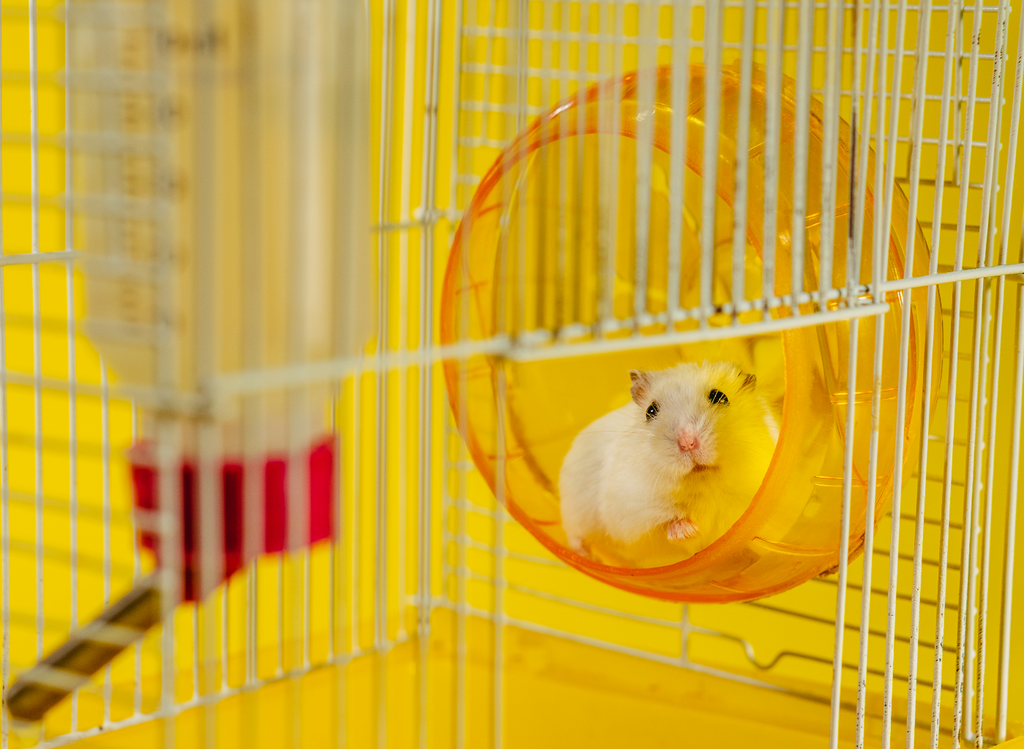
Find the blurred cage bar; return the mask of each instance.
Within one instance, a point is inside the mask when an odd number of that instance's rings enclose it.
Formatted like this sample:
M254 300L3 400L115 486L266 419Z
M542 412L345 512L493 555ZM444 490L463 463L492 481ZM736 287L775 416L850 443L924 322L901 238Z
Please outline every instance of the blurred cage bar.
M0 390L4 689L156 569L166 618L35 724L3 717L3 746L56 746L102 740L169 746L487 746L574 743L556 710L641 711L650 737L680 736L675 707L736 718L709 735L727 745L796 731L816 745L992 745L1024 733L1023 599L1013 595L1024 361L1020 189L1015 190L1024 26L1011 3L739 0L634 3L536 0L255 0L3 2L3 216ZM629 595L570 570L510 518L472 460L448 403L441 362L455 362L462 381L489 375L487 356L514 363L832 322L849 330L849 359L882 322L887 295L925 288L929 331L941 325L942 345L927 360L940 385L923 423L928 438L895 489L891 512L866 538L863 558L778 596L739 605L686 605ZM652 119L637 117L636 137L602 140L597 179L565 148L547 169L548 210L529 217L548 240L508 281L508 332L483 340L464 328L444 346L437 327L449 246L477 185L510 141L558 103L634 71L639 112L654 107L658 65L686 71L693 62L706 70L704 161L716 164L724 143L736 150L734 189L746 191L750 160L763 163L764 216L722 210L713 178L694 181L676 155L686 151L683 117L672 118L672 154L655 155ZM928 272L845 281L858 252L884 252L895 191L904 193L927 242ZM767 260L750 276L750 226L774 237L778 195L793 195L791 294L780 296ZM836 184L840 127L852 129L858 168L850 185ZM906 317L898 337L873 337L876 374L909 348ZM330 444L329 507L313 489L311 450ZM874 194L873 223L846 233L847 198ZM806 144L812 110L826 133L820 172L808 167ZM878 373L849 403L909 397L905 390L881 393ZM767 90L764 122L751 121L749 90L757 77ZM722 111L722 79L739 78L739 116ZM805 287L804 249L814 231L821 264ZM161 501L137 513L140 468ZM700 275L695 305L676 290L691 268ZM674 255L691 231L698 236L695 266ZM779 161L785 128L791 127L796 170ZM787 125L778 102L792 84L797 114ZM877 422L858 418L853 429L877 445ZM590 227L579 219L586 190L598 206ZM687 76L673 76L672 96L688 101ZM810 181L821 181L817 216L807 200ZM615 739L614 716L587 717ZM729 261L730 283L718 286L713 270ZM654 714L636 706L645 699L670 706ZM579 260L588 230L595 262ZM508 460L498 420L498 466ZM528 193L503 195L503 211Z

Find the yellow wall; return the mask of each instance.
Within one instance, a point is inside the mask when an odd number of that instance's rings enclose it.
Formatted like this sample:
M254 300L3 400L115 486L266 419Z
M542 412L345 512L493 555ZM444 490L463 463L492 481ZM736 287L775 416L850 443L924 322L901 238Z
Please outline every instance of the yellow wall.
M505 733L509 746L685 746L716 742L739 746L821 746L827 726L830 665L785 660L767 676L814 698L795 698L511 627L505 641ZM340 715L349 747L369 746L377 730L378 663L372 655L358 657L342 670L330 666L184 713L175 723L178 746L196 746L213 731L220 746L321 746L334 742ZM33 374L33 272L27 265L3 270L7 370L13 372L7 391L11 541L11 661L14 672L33 664L36 654L35 457ZM672 658L679 655L678 606L622 595L568 570L509 563L510 577L599 605L647 616L656 624L635 623L510 592L507 611L522 620L557 622L561 629ZM450 746L457 716L464 716L466 746L487 746L492 728L493 627L483 618L468 616L464 707L456 706L456 620L449 610L437 610L431 643L428 733L434 746ZM31 250L27 3L5 0L2 6L3 252L10 255ZM102 434L99 357L80 332L76 340L77 473L80 621L97 612L102 603L103 505ZM60 643L70 623L69 399L57 390L42 394L44 527L45 651ZM39 2L41 252L69 248L64 232L63 90L57 74L63 68L63 33L54 2ZM427 1L395 4L395 103L411 88L412 119L394 107L391 200L385 216L404 221L398 193L404 172L411 178L411 207L420 205L424 72L419 64L405 80L407 34L416 31L415 55L421 55L427 40ZM832 627L769 614L766 610L729 606L691 608L694 623L757 639L759 652L775 653L795 640L818 652L830 653ZM113 399L109 414L112 589L116 597L132 580L132 544L128 519L130 496L123 450L131 441L131 405ZM67 380L67 268L61 263L38 266L42 376ZM437 185L439 207L454 212L465 207L470 192L460 187L451 204L455 3L444 3ZM410 746L416 741L417 642L398 644L387 656L388 733L391 746ZM277 559L260 561L260 676L272 676L276 662L276 612L286 607L276 596ZM363 502L361 613L353 639L365 648L372 643L373 571L372 480ZM246 580L238 578L228 591L230 685L241 683ZM739 644L695 635L691 656L701 663L746 672L752 670ZM192 694L192 607L183 607L176 618L177 695L184 701ZM159 722L149 721L83 742L90 746L159 746L164 732ZM160 632L152 632L143 646L143 710L154 710L159 702ZM118 658L112 670L114 721L132 715L134 655ZM768 603L827 615L835 600L830 590L810 584ZM328 651L322 585L315 585L312 661L322 660ZM79 728L95 727L102 719L102 679L81 694ZM373 2L372 8L374 91L379 92L384 3ZM408 330L417 330L419 299L393 294L392 322L407 314ZM487 509L494 501L475 470L464 478L469 504ZM451 216L436 225L436 278L442 274L453 223ZM521 528L506 528L509 550L548 556ZM483 173L496 153L477 148L461 154L462 172ZM414 564L414 546L393 532L390 562ZM1024 720L1024 667L1013 671L1013 715ZM562 24L561 17L540 2L530 2L531 25ZM392 638L405 631L396 580L390 585ZM286 562L284 600L294 601L302 558ZM46 733L57 736L70 728L70 706L65 704L47 721ZM220 603L217 596L198 614L205 631L218 632ZM569 92L531 88L531 104L548 105ZM373 165L380 153L380 101L373 98ZM287 620L285 664L297 663L294 620ZM469 602L490 609L490 586L472 584ZM313 578L326 580L327 549L312 551ZM510 137L509 122L491 117L485 131L494 138ZM410 479L407 498L391 492L389 510L395 517L402 502L414 502L416 488ZM416 227L407 233L409 257L417 257L422 236ZM463 100L481 90L479 77L463 76ZM81 316L82 287L77 271L72 277L76 319ZM492 101L510 100L513 94L500 80L491 87ZM1017 596L1015 621L1024 643L1024 596ZM202 685L220 683L216 664L197 675ZM397 232L387 238L395 269L402 250ZM439 596L452 590L438 567L433 586ZM461 445L439 445L454 460L467 458ZM471 569L490 569L489 554L469 559ZM1009 387L1012 363L1004 352L1001 384ZM854 722L848 710L841 726L850 745ZM854 621L860 597L851 591L848 621ZM370 383L363 388L364 414L374 403ZM348 383L341 408L350 415L353 395ZM871 621L884 629L884 612L876 603ZM31 731L16 734L15 745L35 743ZM847 634L847 661L855 655L856 635ZM412 128L409 153L401 152L404 128ZM1014 44L1019 12L1015 7L1008 26ZM1009 237L1020 236L1020 215L1013 215ZM627 34L636 23L631 9L622 16ZM373 476L372 453L365 451L364 475ZM486 540L493 532L482 524L470 534ZM944 24L932 22L932 39L942 40ZM436 469L438 507L443 482L451 479ZM496 14L507 22L510 6L499 1ZM374 425L364 422L362 437L369 445ZM409 288L418 289L417 267L412 265ZM869 736L877 740L879 720L869 721ZM872 665L882 653L876 638L872 643ZM440 419L448 412L439 395L435 408ZM1024 579L1024 554L1018 554L1018 580ZM885 575L881 556L876 563L876 581ZM901 583L909 589L909 567L902 568ZM574 29L580 6L569 4ZM378 199L377 169L369 192ZM1014 194L1024 194L1020 168ZM482 124L471 117L459 132ZM930 678L931 662L925 661L921 677ZM1014 326L1006 324L1006 353ZM202 643L215 658L217 643ZM929 612L921 626L933 631ZM663 37L671 19L661 17ZM923 198L921 216L931 216Z

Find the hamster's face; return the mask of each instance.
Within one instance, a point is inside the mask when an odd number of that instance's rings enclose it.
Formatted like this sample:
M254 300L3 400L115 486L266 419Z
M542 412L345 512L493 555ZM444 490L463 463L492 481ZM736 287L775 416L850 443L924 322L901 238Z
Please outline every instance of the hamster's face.
M748 432L753 428L764 429L763 412L754 392L755 378L730 363L705 363L701 365L685 363L663 371L631 372L633 399L643 420L639 426L640 436L654 461L682 476L695 472L714 471L721 469L722 463L741 456Z

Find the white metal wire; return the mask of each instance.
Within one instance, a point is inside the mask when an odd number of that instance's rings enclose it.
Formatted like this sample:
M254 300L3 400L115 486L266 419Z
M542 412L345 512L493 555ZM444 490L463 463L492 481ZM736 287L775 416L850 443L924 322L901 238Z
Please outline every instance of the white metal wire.
M427 747L436 703L430 653L441 616L454 613L455 745L470 745L467 675L476 619L492 626L491 743L501 747L516 716L507 682L512 627L776 690L793 662L833 670L814 699L831 702L830 746L837 746L849 721L858 747L870 744L869 694L882 693L880 743L888 747L905 699L908 748L926 724L933 748L961 734L981 747L985 731L1006 739L1011 716L1011 614L1024 352L1021 273L1008 248L1022 79L1024 24L1019 25L1009 129L1002 126L1010 5L753 0L592 3L573 18L570 2L512 3L504 19L490 2L388 2L372 28L381 38L376 234L378 335L371 354L342 352L313 361L297 356L271 363L261 350L257 294L243 295L252 320L240 367L220 373L208 362L203 386L185 390L169 375L153 386L113 384L103 363L97 382L84 381L75 310L76 220L150 220L168 229L159 263L169 268L176 208L164 198L138 198L111 176L105 190L75 192L94 159L149 152L166 166L177 163L168 124L145 136L116 125L79 133L72 107L86 94L110 103L127 92L169 94L165 71L120 70L107 58L99 68L48 73L36 63L38 9L29 2L29 74L4 70L3 85L27 85L31 98L30 133L4 133L4 143L29 148L30 194L4 192L4 205L27 204L31 213L31 254L0 254L0 274L27 264L31 280L31 369L10 366L8 327L20 324L6 308L0 283L0 508L3 518L3 688L10 686L12 628L32 632L37 659L52 621L42 602L50 585L47 512L68 513L71 631L80 624L82 577L93 570L78 541L86 522L101 524L102 605L113 600L117 579L142 580L144 556L132 517L116 517L114 423L118 404L132 400L132 434L158 438L162 537L180 539L178 462L189 439L188 420L218 404L243 403L246 463L259 464L272 394L306 404L314 387L329 386L339 465L337 512L341 527L322 580L313 550L281 554L275 567L246 567L243 676L232 677L229 590L192 609L191 696L175 697L177 634L172 626L131 650L131 708L120 718L114 695L116 665L75 696L69 731L32 740L49 747L205 707L207 744L215 742L217 702L330 665L338 669L339 724L348 722L345 666L358 655L376 655L376 743L385 747L397 716L389 708L390 652L416 638L417 743ZM553 580L564 568L542 550L522 551L506 505L508 379L497 369L495 509L486 508L472 488L480 477L465 443L469 367L485 355L509 366L817 326L827 322L849 329L839 578L806 582L806 595L733 606L724 619L699 606L665 605L654 613L597 599L588 581L569 594ZM557 288L553 327L525 312L528 280L525 209L501 228L519 273L506 290L516 317L493 338L478 341L465 326L451 346L438 343L436 305L449 238L483 172L507 144L555 102L637 68L639 112L653 108L658 60L681 70L697 53L706 66L698 305L686 309L680 297L683 263L687 128L683 117L670 119L665 313L650 310L655 158L653 117L637 126L633 284L628 315L615 315L622 147L615 137L601 143L599 273L597 321L592 332L557 298L572 282L570 191L581 192L583 146L554 145L560 177L545 189L557 192L559 247L551 249ZM858 336L875 335L866 512L875 507L883 369L899 358L895 455L903 455L905 429L924 428L915 472L896 460L889 534L868 524L862 567L848 566L856 426ZM727 302L713 302L722 70L736 59L740 81ZM791 294L775 294L778 186L790 178L781 157L783 69L796 65ZM927 304L912 335L924 338L924 371L940 368L947 383L932 419L932 379L924 376L923 413L905 425L912 307L904 302L898 336L884 328L892 298L927 287ZM295 69L297 204L309 202L320 144L302 113L314 112L316 58L308 48ZM261 252L260 132L242 136L251 171L241 231L252 256L242 266L250 290L272 274ZM809 128L812 100L823 106L822 230L816 289L808 290ZM201 429L196 491L207 560L224 533L214 504L221 437ZM52 268L62 272L67 378L51 376L44 364L44 281ZM44 415L52 393L68 400L68 499L52 496ZM64 13L84 30L104 19L118 30L163 28L166 3L152 2L136 13L72 2ZM79 437L85 397L100 402L101 507L87 505L79 481L89 445ZM764 66L763 215L747 214L752 139L758 132L750 114L755 61ZM903 190L928 242L923 248L910 221L902 278L885 268L896 189ZM790 638L771 645L743 620L751 611L774 622L799 621L830 629L828 648ZM852 126L849 236L836 236L840 120ZM25 628L10 607L10 573L25 552L32 558L37 602ZM33 492L14 490L7 481L11 440L24 434L35 457ZM65 85L65 134L43 134L39 122L39 85ZM64 195L46 196L40 186L41 148L65 148ZM196 239L214 256L214 181L197 192ZM644 644L574 623L573 612L585 612L618 633L640 625L673 637ZM865 231L872 237L872 280L833 289L833 264L855 280ZM459 361L459 417L444 413L440 361ZM64 210L65 242L59 250L42 249L41 210ZM154 710L142 683L146 647L161 653L159 706ZM755 225L765 237L761 280L749 287L743 267ZM702 660L701 637L735 648L739 665L721 666ZM11 424L8 414L15 387L31 394L33 424ZM326 656L317 649L313 599L327 591ZM513 597L544 602L563 614L516 616L508 606ZM34 511L34 543L10 528L12 506ZM103 697L100 725L82 726L80 705L86 692ZM212 175L212 139L195 136L194 170ZM692 95L688 75L672 76L671 101L682 108ZM205 131L218 127L214 81L206 80ZM124 527L132 530L131 570L113 559ZM523 582L520 564L550 571L551 588ZM946 14L944 49L930 48L932 13ZM258 611L277 606L276 633L260 632ZM844 703L843 676L856 677L856 714ZM985 661L998 611L999 666ZM1003 548L993 539L996 505L1006 512ZM604 106L597 116L609 128L621 125L618 108ZM169 281L159 304L171 320L176 290ZM927 275L914 275L914 252L931 252ZM920 636L921 617L935 609L934 639ZM932 440L943 442L944 469L928 459ZM292 229L296 246L313 243L310 225ZM81 50L70 32L64 39L69 66ZM307 477L300 469L288 475L293 499ZM971 352L960 352L962 324L972 327ZM244 542L252 549L264 532L259 518ZM705 36L693 39L693 11L700 9ZM208 285L197 301L212 310L216 290ZM186 352L164 348L169 372ZM916 48L904 48L905 30L917 24ZM964 262L964 250L977 237L977 263ZM202 569L203 579L220 579L219 562ZM957 190L957 219L950 221L949 188ZM251 89L251 119L266 106ZM300 311L290 310L296 338L304 327ZM275 644L270 660L258 649L265 636ZM732 317L725 328L710 325L716 312ZM938 322L945 326L941 350L932 345ZM957 621L956 643L947 636L947 615ZM164 720L165 740L174 743L174 720ZM263 490L247 472L247 497ZM12 726L4 715L0 733L5 747ZM931 681L917 664L932 655ZM741 314L764 311L760 321L740 322ZM869 191L874 221L862 223ZM1009 464L1005 493L996 466ZM885 626L870 615L885 603ZM952 692L952 726L942 707ZM1017 302L1016 335L1007 309ZM308 23L316 2L297 12ZM502 205L519 199L509 184ZM959 365L970 360L970 387ZM825 45L811 32L823 23ZM857 634L856 656L844 638ZM183 584L171 574L167 592Z

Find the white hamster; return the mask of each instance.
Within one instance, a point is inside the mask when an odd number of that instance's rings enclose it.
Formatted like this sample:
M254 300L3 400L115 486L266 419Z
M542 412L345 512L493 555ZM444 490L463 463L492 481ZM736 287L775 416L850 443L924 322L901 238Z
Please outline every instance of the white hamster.
M630 371L632 402L595 420L576 436L562 464L559 480L562 523L572 549L589 557L591 540L602 535L621 548L652 541L682 558L690 556L719 538L745 511L764 477L778 439L778 425L771 411L756 391L756 378L730 362L705 362L701 365L686 363L662 371Z

